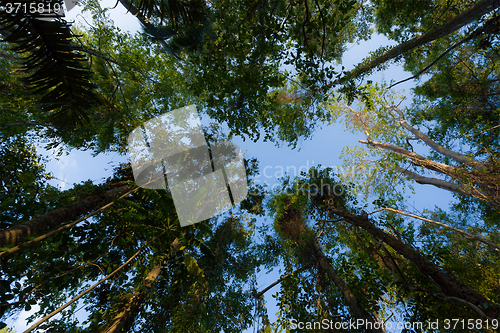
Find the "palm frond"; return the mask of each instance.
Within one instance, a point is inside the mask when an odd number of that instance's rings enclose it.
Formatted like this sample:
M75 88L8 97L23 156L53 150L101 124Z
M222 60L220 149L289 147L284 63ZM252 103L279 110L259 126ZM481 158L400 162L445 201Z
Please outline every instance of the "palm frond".
M21 11L9 13L0 11L0 30L4 37L3 41L14 44L12 50L23 55L22 61L22 69L27 75L21 79L31 90L35 94L41 94L40 104L43 111L50 112L50 120L56 127L67 128L89 121L87 113L92 104L99 101L93 90L93 86L91 82L91 74L87 60L72 43L73 36L70 29L70 24L60 18L52 21L40 20L39 16L27 14Z

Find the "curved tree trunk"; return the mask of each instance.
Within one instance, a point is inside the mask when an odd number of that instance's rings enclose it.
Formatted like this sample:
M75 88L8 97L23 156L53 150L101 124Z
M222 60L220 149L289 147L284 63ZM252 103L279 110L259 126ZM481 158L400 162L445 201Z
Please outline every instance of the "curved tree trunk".
M101 333L117 333L122 332L122 329L126 327L134 317L143 302L146 298L147 294L160 275L161 271L163 265L158 265L153 267L144 280L142 284L143 287L141 291L136 291L128 301L123 308L114 318L107 327L102 330ZM180 243L178 238L176 238L171 245L172 246L170 254L173 255L179 247Z
M316 239L311 245L314 251L314 256L316 260L329 277L334 283L340 291L350 310L350 313L358 320L363 320L365 331L368 332L385 333L385 330L376 317L371 316L356 297L342 278L337 273L326 257Z
M137 311L142 303L145 299L148 292L151 288L159 276L162 268L161 264L156 266L152 268L152 269L142 283L143 289L134 293L122 310L122 311L117 314L110 324L102 333L115 333L122 332L122 330L126 325L133 317L133 316Z
M330 208L328 212L341 216L354 225L363 229L376 238L390 246L400 254L417 266L420 271L431 278L441 289L443 293L451 298L457 298L466 303L471 304L471 308L477 312L478 307L484 309L484 313L479 315L485 315L491 318L497 318L500 314L498 305L492 304L489 300L466 285L457 280L453 275L447 272L437 265L427 259L418 252L400 240L375 226L367 216L355 215L343 210Z
M479 169L467 170L461 167L456 167L433 161L418 154L413 152L391 144L372 141L359 140L360 143L379 149L393 152L409 160L412 164L449 176L457 181L458 184L436 178L426 177L405 169L398 167L396 169L413 179L420 184L429 184L450 191L470 196L490 203L500 207L500 175L492 173L486 173L481 170L488 165L477 161L470 161ZM464 177L468 179L470 183L468 184L463 181ZM450 157L450 154L444 155Z
M83 214L96 209L100 205L106 200L110 198L116 198L124 194L131 189L129 186L125 185L114 189L109 190L104 193L91 194L84 197L77 201L37 217L8 229L0 232L0 247L4 247L8 245L16 245L20 243L27 237L37 234L42 234L57 228L66 223L76 219Z
M409 51L433 41L446 36L456 31L478 19L482 16L492 11L500 6L500 2L496 0L483 0L478 2L468 9L460 14L450 19L440 26L419 36L415 37L392 48L373 59L366 62L362 62L352 70L346 73L345 77L334 81L322 88L330 88L344 81L357 78L368 73L373 69Z

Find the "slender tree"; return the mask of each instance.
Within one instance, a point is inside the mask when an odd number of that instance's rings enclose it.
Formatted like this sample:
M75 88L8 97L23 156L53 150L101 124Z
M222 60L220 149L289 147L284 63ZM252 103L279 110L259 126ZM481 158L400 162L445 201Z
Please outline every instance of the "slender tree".
M439 305L434 311L440 312L439 307L444 306L442 301L451 302L453 311L472 314L483 319L492 319L498 316L500 309L496 299L490 299L476 290L474 285L469 285L460 280L457 276L463 276L460 271L450 271L450 267L443 267L428 259L426 255L412 246L411 241L414 237L411 229L405 230L395 224L396 218L386 224L392 231L383 230L364 212L351 206L355 199L345 191L340 194L332 189L338 188L339 183L329 176L329 171L325 172L313 168L308 174L284 185L283 192L274 193L271 203L275 210L280 232L288 235L292 239L302 244L298 253L304 254L309 242L320 256L316 259L323 258L315 236L306 224L311 223L327 237L334 230L332 235L340 235L324 244L335 249L335 242L342 242L345 254L340 255L336 260L357 263L348 253L352 252L361 257L363 252L379 262L379 269L372 269L370 274L375 274L375 279L382 283L377 287L390 290L392 286L398 286L397 291L404 286L408 293L406 297L399 295L397 299L406 303L421 302L425 299L433 299L443 305ZM359 316L355 306L349 305L351 314ZM426 314L416 311L413 315L430 316L432 312ZM381 292L379 302L388 305ZM335 271L332 271L331 278L335 280ZM321 265L327 270L327 263ZM361 272L363 267L355 267ZM341 281L337 286L342 289ZM349 226L341 226L345 222ZM368 314L374 312L367 309Z

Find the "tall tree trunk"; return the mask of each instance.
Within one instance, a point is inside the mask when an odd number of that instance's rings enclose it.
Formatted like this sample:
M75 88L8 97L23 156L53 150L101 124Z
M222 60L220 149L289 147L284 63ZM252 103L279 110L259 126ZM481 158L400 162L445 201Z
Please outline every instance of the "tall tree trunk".
M76 219L81 215L94 210L106 200L110 198L116 198L124 194L131 189L129 186L125 185L109 190L104 193L96 193L88 195L63 207L54 210L8 229L0 232L0 247L4 247L8 245L17 245L27 237L37 234L42 234L57 228L66 223Z
M91 291L104 282L112 277L118 272L120 271L139 255L143 249L155 241L166 233L164 230L163 232L151 240L142 245L136 253L129 258L126 262L121 265L116 269L105 277L90 287L80 293L69 301L64 304L41 319L27 329L24 333L31 332L43 323L69 306Z
M159 277L163 265L158 265L153 267L144 280L142 284L144 288L140 291L135 292L122 309L101 333L117 333L122 332L122 330L131 321L146 298L148 292ZM180 244L178 237L172 242L170 255L172 256L177 250Z
M330 83L322 88L330 88L338 84L342 81L358 78L362 75L368 74L374 68L409 51L450 34L478 19L482 16L492 11L500 6L499 0L483 0L478 2L462 13L450 19L440 26L430 31L419 36L415 37L392 48L373 59L366 62L363 62L350 71L346 73L345 77Z
M132 296L127 302L122 310L115 317L110 324L102 333L115 333L122 332L122 330L130 321L134 316L138 309L145 299L148 292L156 281L160 274L162 267L161 265L156 265L158 266L153 267L147 276L142 283L143 289L139 292L140 291L135 292Z
M479 308L484 309L484 314L490 318L496 318L500 315L499 306L490 302L484 297L459 281L451 274L447 272L437 265L427 259L418 252L400 240L375 226L367 216L353 215L346 211L329 207L329 212L342 217L352 224L365 230L377 239L381 240L417 266L422 273L432 278L441 289L443 293L451 298L455 297L471 304L470 307L476 311ZM485 304L488 305L485 310Z
M337 273L326 257L317 241L315 239L311 244L311 246L314 251L314 257L320 266L334 283L340 291L350 310L350 312L357 320L363 320L365 331L368 332L385 333L385 329L381 326L379 321L376 318L372 317L353 293L343 279Z
M306 227L302 218L302 213L299 209L294 208L288 203L283 203L286 207L285 211L280 220L277 221L278 233L292 241L305 249L304 254L312 254L312 259L319 264L321 268L340 291L342 296L350 310L350 314L358 320L362 320L365 325L365 332L381 333L385 333L383 326L380 326L378 321L365 309L360 301L356 297L342 278L338 275L321 248L317 240L309 236L314 233Z

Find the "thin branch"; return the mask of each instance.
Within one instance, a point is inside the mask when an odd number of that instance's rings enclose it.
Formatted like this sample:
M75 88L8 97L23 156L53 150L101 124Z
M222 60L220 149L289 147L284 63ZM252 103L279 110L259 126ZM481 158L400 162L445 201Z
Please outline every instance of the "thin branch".
M499 125L497 125L493 127L482 131L476 134L470 135L466 135L469 137L473 137L475 136L483 133L494 129L500 127L500 123Z
M435 64L447 54L459 46L470 40L475 37L480 35L484 33L490 33L495 27L499 17L494 16L487 21L486 21L482 27L477 29L472 33L455 44L449 48L444 52L430 64L416 74L411 77L405 79L395 83L388 87L387 90L397 85L413 79L417 78L425 72Z
M121 93L123 101L127 110L127 113L130 114L130 110L128 106L127 99L126 101L125 95L123 91L121 82L119 77L115 69L107 59L106 58L106 62L113 72L115 76L117 84L118 87ZM113 94L114 96L114 93Z
M403 212L399 210L392 208L382 208L369 213L368 215L376 213L382 211L389 211L397 213L403 215L411 217L427 222L441 226L460 233L470 238L477 240L481 242L497 249L497 251L500 250L500 245L490 242L481 237L473 235L462 230L437 221L431 220L426 218L411 214Z
M342 219L330 220L323 220L319 219L316 221L321 222L330 222L335 223L343 220L343 217Z
M482 318L488 320L492 320L492 318L488 317L480 308L473 304L463 299L456 297L450 296L446 296L439 294L432 294L436 297L441 298L446 302L447 301L451 301L460 303L469 307L475 311Z
M302 272L312 267L313 265L314 264L309 264L307 265L302 267L294 271L283 276L279 279L261 291L261 292L254 294L254 297L258 299L259 298L265 293L272 288L283 281L291 276Z
M371 142L371 137L368 130L368 127L365 121L362 117L360 113L356 112L353 108L347 105L344 105L344 107L349 109L355 116L357 120L359 120L365 134L366 138L368 142Z
M138 256L143 249L148 245L156 240L163 235L167 231L164 231L159 235L150 241L149 241L142 245L138 251L123 264L108 275L104 278L99 281L95 284L79 294L62 306L55 310L49 314L27 329L24 333L28 333L32 331L41 324L67 307L76 301L95 288L99 285L104 282L110 278L131 262L134 258Z

